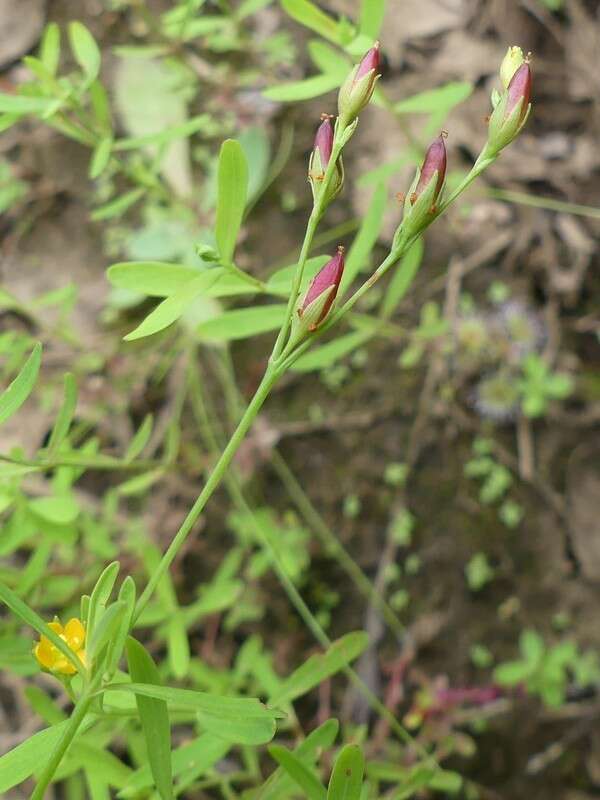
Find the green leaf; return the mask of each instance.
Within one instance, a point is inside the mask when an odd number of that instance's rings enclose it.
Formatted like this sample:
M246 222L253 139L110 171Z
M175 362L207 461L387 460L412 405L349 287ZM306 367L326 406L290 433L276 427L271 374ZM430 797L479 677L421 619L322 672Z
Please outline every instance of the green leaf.
M213 734L206 733L189 743L183 745L172 752L171 757L173 779L181 776L182 781L178 786L179 790L182 783L195 780L203 775L225 756L231 747L231 744L211 735ZM120 800L138 797L140 793L152 787L152 778L149 764L145 764L132 775L127 784L117 795Z
M70 721L66 720L58 724L40 731L32 736L22 743L8 752L0 758L0 792L4 793L24 781L36 771L44 762L44 754L49 754L58 743Z
M77 402L77 385L74 377L72 373L65 373L64 378L64 393L63 402L57 416L48 444L48 451L50 455L53 455L68 434L75 411Z
M109 644L105 665L105 671L109 677L113 674L117 667L125 646L128 634L131 627L134 612L136 596L136 589L134 579L130 576L126 576L120 588L118 596L118 600L124 604L125 609L117 629Z
M339 728L339 723L334 719L329 719L318 728L313 731L294 749L294 754L306 764L313 764L321 752L331 747L337 735ZM290 786L291 780L288 774L287 775L280 766L268 779L260 789L260 800L280 800L290 794L292 790Z
M0 425L12 416L21 406L25 401L31 392L35 384L41 362L42 345L37 343L29 357L16 377L7 388L0 396Z
M384 184L379 184L374 191L369 208L355 237L345 262L345 267L340 288L341 297L358 274L369 267L369 257L377 241L382 224L387 204L387 191Z
M275 102L296 102L311 99L322 95L339 87L340 82L336 74L328 73L315 76L299 81L286 83L267 88L263 92L264 97Z
M45 68L48 73L53 76L55 75L58 67L60 56L60 28L56 22L51 22L46 27L40 45L39 57Z
M393 275L383 299L381 307L381 313L384 318L389 318L402 300L411 286L421 264L424 250L422 238L418 238L402 258L399 264L394 267Z
M113 140L112 136L106 136L99 141L94 150L91 158L88 172L89 178L93 180L99 177L109 164L112 152L113 144Z
M338 85L342 83L352 68L352 64L347 57L341 54L338 50L319 40L311 40L308 45L308 52L311 59L315 65L322 73L329 74L336 77Z
M386 0L362 0L359 22L359 30L362 35L365 35L374 40L378 38L383 24L385 13Z
M506 662L497 666L493 673L494 681L503 686L512 686L521 683L530 677L534 669L530 663L523 661L515 661L511 662Z
M205 293L219 277L216 270L208 270L197 277L192 281L181 288L174 294L164 300L131 332L124 337L124 341L132 341L147 337L161 331L177 321L192 304L197 297Z
M360 800L365 766L364 757L360 747L351 744L345 746L336 758L327 792L327 800Z
M11 590L4 583L0 582L0 599L14 614L40 634L46 636L52 643L65 657L79 669L82 669L79 660L63 639L60 638L52 629L48 627L47 623L30 608Z
M148 442L153 429L153 414L147 414L139 428L129 444L124 456L124 460L127 464L134 460L141 453Z
M172 784L171 749L171 737L169 716L166 701L136 693L136 701L146 744L149 763L156 786L162 800L169 800L173 797ZM126 648L129 671L133 681L137 683L161 685L160 676L158 670L151 657L142 645L133 638L128 638Z
M310 800L327 800L327 791L315 774L295 755L285 748L277 745L269 746L269 752L272 757L289 775L294 781L303 791Z
M127 611L127 607L125 601L117 601L107 607L103 614L98 617L91 636L87 636L87 642L86 651L91 663L95 662L106 646L114 637L117 631L121 626L122 619Z
M101 221L120 217L142 197L145 193L145 188L138 187L112 200L96 209L90 216L93 221Z
M205 129L211 124L212 118L206 114L194 117L179 124L170 126L163 130L134 137L119 139L114 146L114 151L121 151L134 150L151 145L158 145L163 146L172 142L178 139L186 139L199 131Z
M222 313L201 323L196 329L201 339L212 341L228 341L248 338L255 335L278 329L285 319L286 307L283 303L256 307L230 310Z
M347 355L370 339L373 335L372 331L361 330L349 333L339 337L324 345L318 346L299 358L292 366L292 369L303 372L307 372L328 367L332 365L341 358Z
M31 113L40 115L46 113L55 106L56 101L43 97L37 97L21 95L4 94L0 92L0 113L17 114L21 115Z
M218 172L218 194L216 216L216 228L215 232L217 244L223 263L232 263L235 246L246 204L248 185L248 167L243 149L237 140L228 139L222 143L219 157Z
M176 708L196 711L200 723L206 730L232 743L253 745L266 743L273 738L276 728L275 719L280 716L279 712L269 710L255 698L237 698L209 694L190 690L150 685L145 683L107 685L104 691L129 691L141 696L155 698L167 702Z
M452 82L432 90L428 90L404 99L394 105L394 112L399 113L438 113L442 109L445 115L451 108L467 99L471 94L474 87L470 82Z
M107 277L111 284L118 288L141 293L150 296L167 297L177 293L181 289L187 286L202 273L196 268L163 262L143 261L116 263L107 269Z
M309 0L281 0L282 7L287 14L302 25L312 30L321 36L340 45L341 41L340 27L334 18L324 12Z
M111 594L119 571L120 565L118 561L114 561L106 567L100 575L92 591L89 602L86 626L88 640L93 634L94 629L100 617L104 612Z
M68 32L69 42L75 59L86 75L88 84L95 80L99 73L101 62L101 55L97 44L94 38L87 28L81 23L77 21L69 22Z
M271 697L271 704L278 705L286 704L305 694L328 678L346 667L366 649L369 639L365 632L360 631L348 634L335 641L325 653L313 655L284 681L275 697Z
M74 522L77 518L80 512L79 506L74 498L69 495L65 494L51 497L42 497L33 499L28 502L28 508L35 514L42 519L56 525L68 525Z

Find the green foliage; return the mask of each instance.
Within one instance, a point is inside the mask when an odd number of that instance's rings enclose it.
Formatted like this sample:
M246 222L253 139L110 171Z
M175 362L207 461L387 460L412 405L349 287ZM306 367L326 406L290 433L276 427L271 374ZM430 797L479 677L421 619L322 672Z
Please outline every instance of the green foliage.
M561 373L553 373L545 362L535 354L530 354L523 364L523 373L519 386L523 397L522 404L524 413L530 417L540 417L546 412L548 404L551 400L563 399L569 396L573 390L573 382L569 375Z
M573 642L569 641L550 646L546 645L542 637L534 630L524 630L519 641L521 659L499 664L494 671L494 679L503 686L525 685L529 692L540 697L548 707L559 707L564 703L571 676L578 687L585 688L600 679L600 665L597 654L591 652L581 653Z

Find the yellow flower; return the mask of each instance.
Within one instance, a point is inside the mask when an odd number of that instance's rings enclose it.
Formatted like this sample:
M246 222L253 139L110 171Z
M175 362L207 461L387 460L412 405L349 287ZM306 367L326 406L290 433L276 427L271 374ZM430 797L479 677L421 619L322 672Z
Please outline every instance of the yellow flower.
M66 657L46 636L42 635L39 642L34 649L34 655L41 667L54 673L65 675L71 675L76 672L76 668ZM67 645L79 658L85 666L85 652L83 648L86 634L84 625L78 618L71 618L64 627L56 617L53 622L48 623L48 627L62 639Z

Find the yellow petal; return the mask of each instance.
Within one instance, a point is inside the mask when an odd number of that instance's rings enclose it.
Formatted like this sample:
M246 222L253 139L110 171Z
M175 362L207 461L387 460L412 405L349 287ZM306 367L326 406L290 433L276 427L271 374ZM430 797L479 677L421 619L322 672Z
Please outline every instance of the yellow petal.
M67 643L72 650L76 651L81 648L85 640L85 629L80 620L76 618L71 618L64 627L64 633Z
M65 657L61 655L55 662L52 669L53 672L62 674L71 675L76 672L76 668Z
M59 636L63 634L63 627L57 617L53 622L48 623L48 627Z
M34 649L34 655L41 666L47 669L52 669L56 659L55 653L55 649L46 637L42 636L40 641Z

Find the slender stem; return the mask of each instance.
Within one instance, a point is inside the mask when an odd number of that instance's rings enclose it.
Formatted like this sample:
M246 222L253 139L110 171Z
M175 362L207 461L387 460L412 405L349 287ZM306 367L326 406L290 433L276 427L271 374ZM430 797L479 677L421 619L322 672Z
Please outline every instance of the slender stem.
M94 694L101 682L103 676L99 673L85 692L81 695L74 708L70 718L69 723L49 758L38 780L36 787L31 795L30 800L42 800L46 791L68 748L75 736L94 698Z
M230 440L221 455L202 490L163 556L158 567L150 579L136 605L133 617L133 625L137 621L163 576L168 570L192 529L207 502L222 480L237 450L249 429L273 386L282 373L279 369L269 366L254 396L250 402Z
M317 227L325 211L329 185L338 168L338 161L344 145L340 140L341 132L336 126L336 136L329 161L321 183L319 192L315 201L308 222L304 238L293 279L291 291L289 296L285 319L277 338L270 360L275 363L282 353L290 326L300 288L305 266L313 243Z

